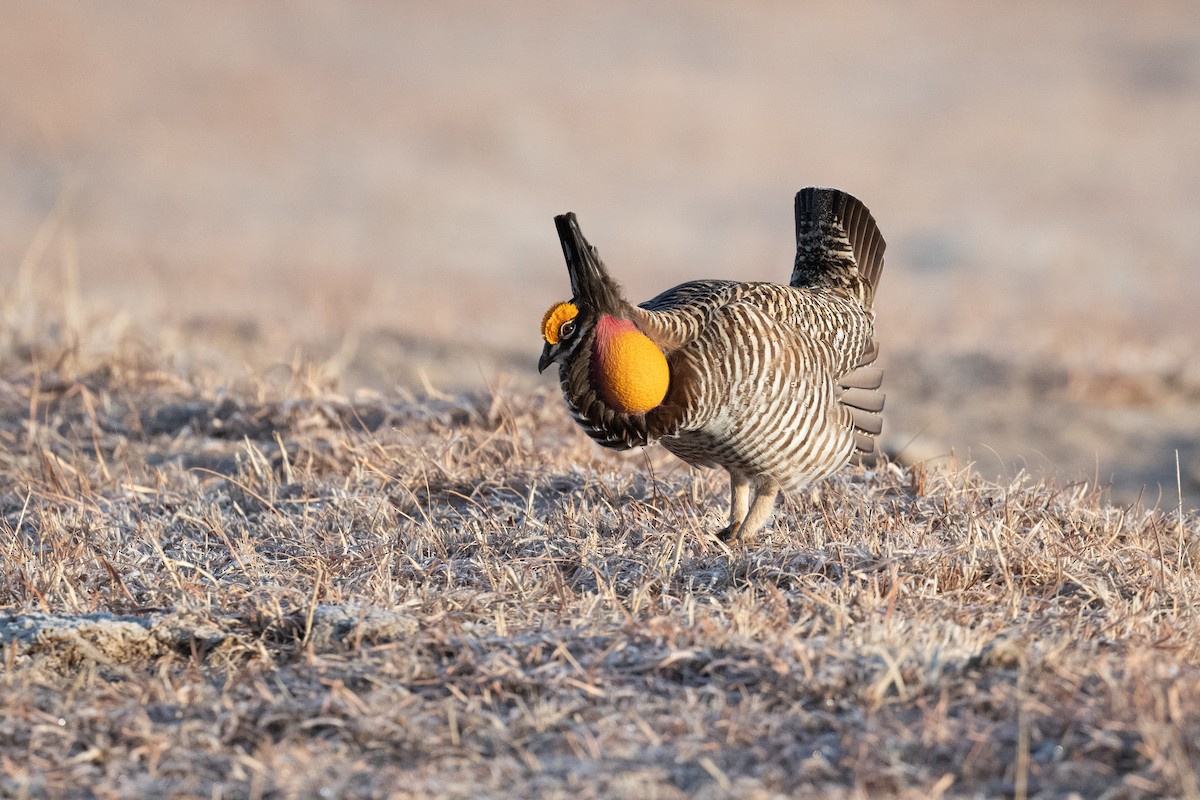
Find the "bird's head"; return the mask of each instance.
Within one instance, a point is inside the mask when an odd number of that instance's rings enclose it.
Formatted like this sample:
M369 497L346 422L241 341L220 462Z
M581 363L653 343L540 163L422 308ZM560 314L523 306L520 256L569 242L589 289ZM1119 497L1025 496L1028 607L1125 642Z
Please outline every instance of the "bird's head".
M543 351L538 365L540 373L553 363L568 364L581 355L589 359L589 376L596 389L615 410L631 414L643 413L659 405L665 397L669 383L669 369L663 352L631 320L632 307L622 298L619 286L609 275L597 252L583 237L574 214L569 213L555 218L573 290L573 299L552 305L542 319Z
M547 367L560 360L577 346L582 336L581 320L579 318L579 309L573 302L563 301L555 304L548 309L543 318L542 325L542 334L545 344L538 365L539 372L544 372Z

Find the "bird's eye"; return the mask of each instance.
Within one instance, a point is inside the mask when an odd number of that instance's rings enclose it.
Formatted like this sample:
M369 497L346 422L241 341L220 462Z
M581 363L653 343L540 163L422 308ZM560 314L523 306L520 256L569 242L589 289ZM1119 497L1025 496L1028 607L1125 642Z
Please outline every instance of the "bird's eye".
M576 325L575 320L571 319L564 322L559 329L559 340L561 341L567 339L574 333Z

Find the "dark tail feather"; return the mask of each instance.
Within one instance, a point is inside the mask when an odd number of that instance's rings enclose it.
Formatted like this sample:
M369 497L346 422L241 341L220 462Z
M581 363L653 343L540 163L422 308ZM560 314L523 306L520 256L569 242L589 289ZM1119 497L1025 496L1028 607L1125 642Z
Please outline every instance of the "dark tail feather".
M797 254L791 281L792 286L813 288L822 287L835 289L856 297L866 305L871 305L882 270L885 242L870 212L859 200L844 192L834 189L808 187L799 192L795 199Z
M554 217L570 279L574 302L593 309L614 309L621 298L619 288L609 275L595 248L591 246L581 232L575 214L571 212Z

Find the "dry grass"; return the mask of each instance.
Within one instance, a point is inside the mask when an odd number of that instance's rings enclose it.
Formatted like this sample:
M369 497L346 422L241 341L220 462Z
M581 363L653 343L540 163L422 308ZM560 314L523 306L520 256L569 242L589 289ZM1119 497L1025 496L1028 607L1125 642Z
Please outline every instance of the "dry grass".
M86 358L51 328L36 348L9 329L0 385L0 514L0 793L6 796L195 797L405 796L752 797L810 793L831 796L1200 797L1200 593L1196 516L1114 506L1088 486L1054 487L1019 476L997 486L966 469L849 471L780 509L772 530L749 546L728 549L711 537L724 509L720 477L679 469L661 452L622 458L602 453L572 428L555 395L497 390L475 396L338 396L301 368L284 384L220 388L175 373L160 357L127 344L106 357Z

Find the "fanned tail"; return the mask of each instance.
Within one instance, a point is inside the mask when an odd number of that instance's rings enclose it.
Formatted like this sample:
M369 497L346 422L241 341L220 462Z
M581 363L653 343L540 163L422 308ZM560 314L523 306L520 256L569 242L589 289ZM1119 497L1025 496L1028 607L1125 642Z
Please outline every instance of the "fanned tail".
M793 287L833 289L857 299L867 307L871 306L882 270L885 242L870 212L859 200L840 190L809 186L797 193L795 200L797 255L790 283Z

